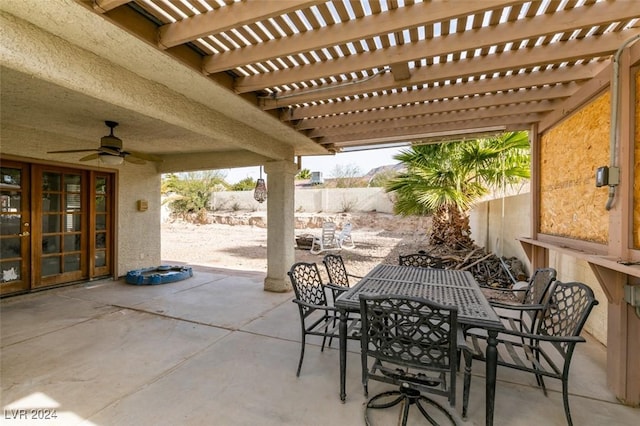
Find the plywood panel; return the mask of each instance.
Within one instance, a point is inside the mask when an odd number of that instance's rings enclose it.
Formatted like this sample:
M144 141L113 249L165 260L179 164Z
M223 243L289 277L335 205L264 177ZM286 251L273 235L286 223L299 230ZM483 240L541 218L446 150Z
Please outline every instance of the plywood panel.
M542 233L601 243L608 243L608 215L605 210L607 198L607 187L595 188L595 169L609 164L610 97L608 91L590 103L541 137L541 170L540 174L541 202L540 232Z
M637 71L635 78L635 134L634 171L633 180L634 178L634 189L633 194L634 206L633 237L633 244L636 249L640 249L640 71Z

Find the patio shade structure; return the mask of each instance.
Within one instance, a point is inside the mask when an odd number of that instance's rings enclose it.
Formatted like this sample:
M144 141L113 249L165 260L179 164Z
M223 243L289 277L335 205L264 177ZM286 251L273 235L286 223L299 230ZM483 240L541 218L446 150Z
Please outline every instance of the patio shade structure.
M178 60L204 74L329 151L336 152L367 146L410 141L436 141L465 135L469 137L509 130L529 129L604 69L613 53L626 40L639 33L640 4L628 1L597 2L592 0L513 1L509 0L457 1L290 0L280 1L184 0L176 3L162 0L87 0L79 2Z

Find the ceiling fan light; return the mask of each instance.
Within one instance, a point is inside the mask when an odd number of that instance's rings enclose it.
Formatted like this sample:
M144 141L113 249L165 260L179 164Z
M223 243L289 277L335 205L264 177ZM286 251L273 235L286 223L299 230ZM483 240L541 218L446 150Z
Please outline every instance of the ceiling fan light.
M119 156L111 155L100 155L99 158L102 163L106 165L112 166L121 165L124 161L123 157Z

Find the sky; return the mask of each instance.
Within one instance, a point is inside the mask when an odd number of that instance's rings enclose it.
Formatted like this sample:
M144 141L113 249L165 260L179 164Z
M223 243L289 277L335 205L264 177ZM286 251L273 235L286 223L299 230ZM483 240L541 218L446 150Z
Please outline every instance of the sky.
M363 176L372 169L381 166L395 164L399 162L392 157L397 154L403 149L408 147L400 147L336 153L335 155L317 156L302 157L302 168L312 171L318 171L322 172L324 178L331 178L334 170L337 165L344 167L349 166L357 166ZM236 183L245 178L250 177L255 180L259 177L260 169L258 166L222 170L226 175L225 180L229 183Z

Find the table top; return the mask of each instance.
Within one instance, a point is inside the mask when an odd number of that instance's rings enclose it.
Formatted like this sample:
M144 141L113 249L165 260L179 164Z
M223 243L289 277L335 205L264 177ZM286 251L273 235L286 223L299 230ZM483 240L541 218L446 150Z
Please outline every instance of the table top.
M502 323L482 292L479 285L470 272L464 271L380 264L373 269L353 287L338 298L335 303L336 308L354 311L359 310L359 294L390 294L424 298L441 304L458 306L458 321L462 324L498 329L503 329Z

